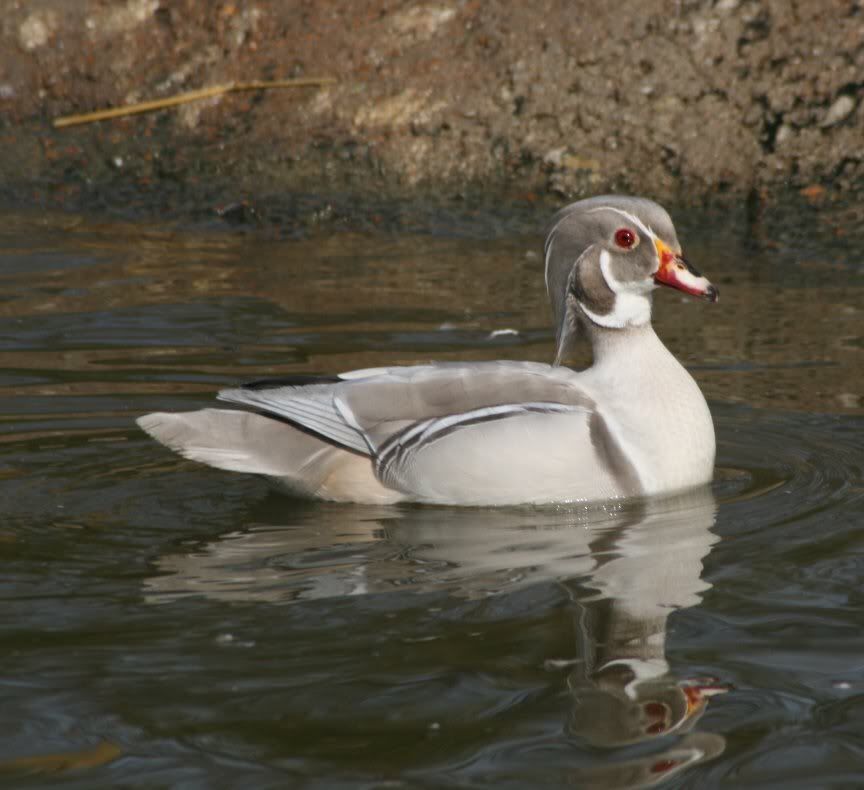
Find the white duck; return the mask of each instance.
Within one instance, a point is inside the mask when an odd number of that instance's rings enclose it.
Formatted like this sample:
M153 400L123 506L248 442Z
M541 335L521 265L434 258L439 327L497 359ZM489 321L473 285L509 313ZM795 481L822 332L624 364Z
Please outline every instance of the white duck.
M716 441L709 409L696 383L655 334L650 322L652 290L660 283L716 302L718 290L684 260L671 219L662 206L641 197L603 196L577 202L561 210L553 219L545 244L546 284L556 323L557 349L555 365L511 361L435 364L350 371L334 377L262 380L220 392L218 398L249 410L209 409L180 414L156 413L139 418L137 423L154 438L188 458L223 469L266 475L298 495L330 500L380 504L407 501L463 505L575 502L667 493L707 483L713 474ZM579 373L559 365L581 326L593 347L594 365Z

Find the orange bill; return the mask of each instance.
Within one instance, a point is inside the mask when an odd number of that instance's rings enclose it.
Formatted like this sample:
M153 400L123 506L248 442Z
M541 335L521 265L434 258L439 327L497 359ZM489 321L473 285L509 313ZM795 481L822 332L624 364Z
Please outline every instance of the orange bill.
M719 297L719 291L711 282L697 271L680 253L676 253L663 242L658 239L655 243L659 261L659 266L654 275L655 283L668 286L692 295L705 298L712 302L716 302Z

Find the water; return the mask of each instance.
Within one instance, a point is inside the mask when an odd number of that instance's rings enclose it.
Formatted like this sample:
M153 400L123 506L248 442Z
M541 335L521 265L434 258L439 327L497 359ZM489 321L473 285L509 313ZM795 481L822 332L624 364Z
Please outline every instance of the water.
M723 291L716 307L661 292L655 309L658 332L696 376L711 403L720 442L714 487L674 499L595 508L379 508L297 503L270 491L261 480L207 469L175 457L136 431L131 418L152 410L192 409L208 403L216 389L245 379L437 359L550 358L552 344L535 237L334 233L292 241L250 234L6 214L0 228L0 520L2 672L0 783L16 787L405 787L849 787L864 784L864 517L862 265L850 240L807 234L808 246L704 222L678 223L689 256Z

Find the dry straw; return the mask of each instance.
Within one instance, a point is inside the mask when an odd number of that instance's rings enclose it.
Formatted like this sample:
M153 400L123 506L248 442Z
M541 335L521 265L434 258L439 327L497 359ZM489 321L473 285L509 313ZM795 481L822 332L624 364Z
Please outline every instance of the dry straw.
M315 87L333 84L337 81L329 76L320 78L306 78L272 81L257 81L219 85L188 92L160 99L87 113L62 117L54 120L53 124L55 128L60 128L121 117L129 115L150 112L233 92L265 89Z

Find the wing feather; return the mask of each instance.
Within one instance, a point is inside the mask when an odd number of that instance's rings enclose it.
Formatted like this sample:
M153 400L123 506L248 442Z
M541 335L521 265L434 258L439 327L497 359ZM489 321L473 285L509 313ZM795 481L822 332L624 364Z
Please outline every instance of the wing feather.
M217 396L220 400L252 408L288 421L319 435L339 445L363 454L369 455L369 444L355 427L348 424L333 403L333 389L340 385L313 385L308 387L285 387L261 390L234 389L221 391Z
M455 363L395 368L379 368L340 374L340 381L333 383L223 390L219 398L293 423L347 449L373 457L380 454L395 435L407 438L406 431L431 431L426 438L443 429L455 429L478 418L503 418L530 405L542 404L544 408L575 407L591 410L594 404L574 383L575 374L567 369L529 362L491 362L469 364Z

